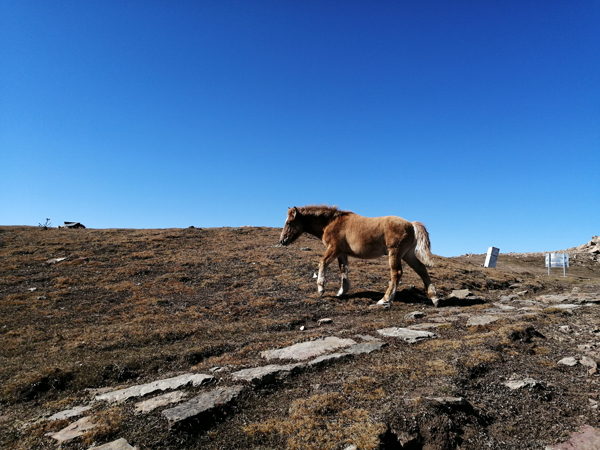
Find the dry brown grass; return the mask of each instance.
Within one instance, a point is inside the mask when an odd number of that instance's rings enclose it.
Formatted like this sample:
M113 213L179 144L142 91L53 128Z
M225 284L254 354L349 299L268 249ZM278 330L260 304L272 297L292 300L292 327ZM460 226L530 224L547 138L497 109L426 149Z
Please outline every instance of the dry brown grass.
M207 372L212 367L244 368L264 364L259 352L327 335L351 337L361 334L376 335L375 329L417 323L428 319L406 322L405 314L423 308L430 317L446 311L430 307L418 276L407 267L398 300L390 311L369 310L368 306L383 296L389 279L386 259L351 262L352 292L345 298L334 297L340 280L335 267L330 267L326 296L319 298L313 277L322 248L318 240L303 238L291 248L275 247L280 230L263 228L139 230L45 230L35 227L0 227L0 448L50 449L56 447L43 433L62 424L31 425L42 415L89 401L91 394L86 389L131 385L190 370ZM553 380L565 392L588 388L559 383L551 356L564 352L562 341L550 337L559 324L578 319L584 310L571 314L554 308L516 323L505 321L467 331L463 318L435 329L440 338L412 346L386 338L390 346L373 356L357 356L351 363L311 372L247 397L239 408L245 411L216 426L215 431L199 437L172 434L158 414L144 418L131 414L130 405L95 406L101 427L65 449L83 448L87 442L104 442L117 435L129 438L141 448L163 449L274 448L334 448L351 443L361 448L375 448L387 426L405 419L419 429L419 417L434 414L429 410L407 411L402 398L450 395L472 396L482 405L513 401L494 392L481 392L482 378L491 386L500 378L524 370ZM586 287L578 277L546 280L519 270L484 270L476 260L436 258L431 277L442 295L467 287L486 301L512 292L508 286L520 282L536 293L569 291L573 285ZM587 404L570 408L561 422L575 424L580 416L592 420ZM542 424L552 408L535 398L529 406ZM452 313L480 314L489 304L461 307ZM573 273L590 278L593 269L573 267ZM333 324L319 327L318 319L332 317ZM49 258L67 257L63 262L48 265ZM467 423L465 417L454 417L455 423ZM532 329L549 335L547 339L537 336ZM586 316L589 326L598 322Z

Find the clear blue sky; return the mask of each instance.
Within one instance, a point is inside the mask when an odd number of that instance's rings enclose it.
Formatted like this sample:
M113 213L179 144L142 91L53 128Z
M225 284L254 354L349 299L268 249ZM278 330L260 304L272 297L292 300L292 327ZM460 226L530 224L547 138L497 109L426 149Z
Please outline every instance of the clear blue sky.
M251 226L282 227L288 206L327 203L368 216L395 215L424 222L430 231L434 253L446 256L485 252L490 245L505 251L552 251L583 244L600 231L600 4L597 0L567 1L355 1L351 0L255 1L113 1L109 0L59 1L0 0L0 225L36 225L49 217L54 225L77 220L92 228L143 228Z

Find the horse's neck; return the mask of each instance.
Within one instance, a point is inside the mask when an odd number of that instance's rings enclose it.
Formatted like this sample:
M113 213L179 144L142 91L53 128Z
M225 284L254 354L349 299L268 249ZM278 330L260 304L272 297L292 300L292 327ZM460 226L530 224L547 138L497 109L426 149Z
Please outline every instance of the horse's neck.
M305 216L305 220L303 224L304 231L318 238L318 239L322 239L325 227L332 221L324 217L312 216Z

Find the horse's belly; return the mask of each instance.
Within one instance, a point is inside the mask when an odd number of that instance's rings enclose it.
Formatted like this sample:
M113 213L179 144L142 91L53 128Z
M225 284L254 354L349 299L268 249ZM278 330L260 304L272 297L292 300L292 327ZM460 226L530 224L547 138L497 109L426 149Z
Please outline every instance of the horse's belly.
M350 246L347 253L349 257L350 256L362 259L373 259L378 258L382 256L387 255L387 249L385 245L377 245L365 246L357 245L355 246Z

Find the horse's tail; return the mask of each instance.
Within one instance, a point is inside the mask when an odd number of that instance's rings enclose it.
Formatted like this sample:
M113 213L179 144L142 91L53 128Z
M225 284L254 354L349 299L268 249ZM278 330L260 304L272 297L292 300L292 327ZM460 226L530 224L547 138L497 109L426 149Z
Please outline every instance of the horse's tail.
M416 252L420 260L429 267L433 267L433 264L429 234L425 227L421 222L416 221L412 223L415 233L417 243L416 248Z

